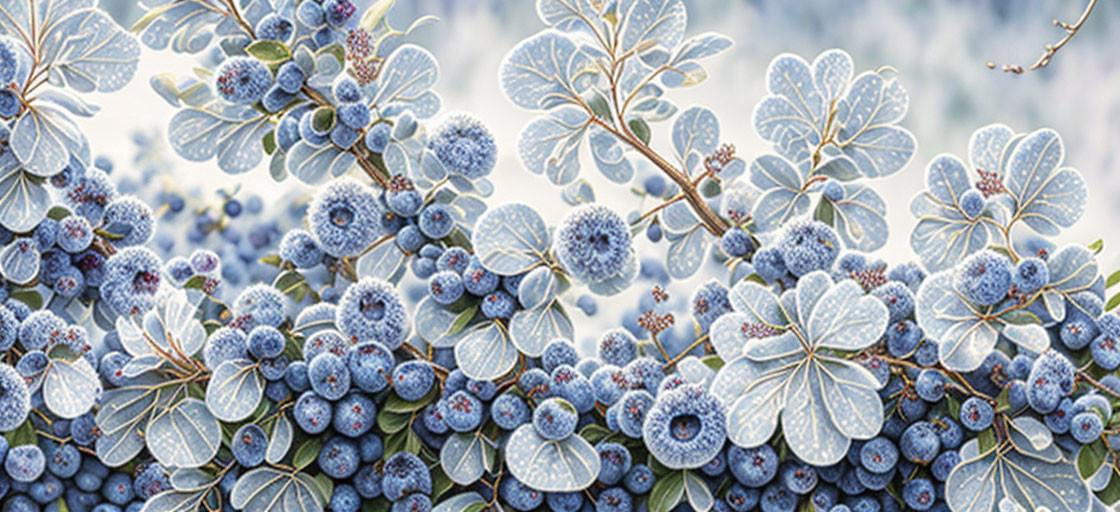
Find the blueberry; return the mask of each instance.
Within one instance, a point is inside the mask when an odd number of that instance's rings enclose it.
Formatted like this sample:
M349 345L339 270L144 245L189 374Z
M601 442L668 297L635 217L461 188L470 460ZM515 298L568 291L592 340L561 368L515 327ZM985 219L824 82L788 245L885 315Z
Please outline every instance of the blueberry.
M253 468L263 463L269 441L264 431L259 425L249 423L239 428L231 440L231 450L238 463L247 468Z
M131 501L134 496L133 483L131 478L128 474L122 473L114 473L105 478L101 491L102 496L111 503L119 505L123 505Z
M491 419L501 428L505 430L512 430L529 421L531 414L530 410L523 400L519 397L510 393L503 393L496 398L492 403L490 409Z
M1022 294L1028 296L1032 295L1037 292L1049 282L1049 271L1045 261L1039 258L1032 257L1020 260L1016 267L1012 280L1012 285Z
M431 239L441 239L451 234L455 227L455 221L450 208L446 205L439 203L433 203L423 208L420 213L418 224L421 232L427 237Z
M624 394L617 403L619 407L619 426L622 433L632 438L641 438L643 425L649 410L653 407L655 400L652 394L644 390L631 390Z
M347 393L350 387L350 373L347 365L341 357L329 352L325 352L317 355L308 365L308 376L311 386L315 393L330 401L337 400Z
M960 263L954 271L953 281L954 287L965 299L978 306L988 306L997 303L1006 296L1012 283L1012 276L1014 269L1010 260L1001 254L991 250L984 250L970 256Z
M960 422L966 428L974 432L985 430L990 427L994 418L994 408L985 400L981 398L973 396L964 401L960 407Z
M345 437L337 436L329 439L320 451L317 458L317 463L326 475L334 479L345 479L353 475L358 471L360 463L359 450L356 442Z
M428 280L428 292L434 301L443 305L448 305L452 304L461 298L465 290L462 278L459 274L451 270L445 270L433 274Z
M916 464L929 464L941 450L940 440L934 428L928 421L918 421L909 426L904 432L899 442L900 451L904 458Z
M745 449L735 445L730 445L727 450L727 456L728 468L737 481L746 487L760 487L770 482L777 475L778 465L778 455L769 444L764 444L757 447Z
M545 494L529 487L519 481L511 475L502 479L499 485L499 494L504 503L508 504L512 508L519 511L526 512L534 510L542 504L545 498Z
M249 334L247 341L249 353L258 359L270 359L280 356L283 352L287 341L283 334L277 329L273 327L265 325L261 325L254 328Z
M554 440L562 440L574 433L579 414L569 401L559 398L549 398L537 406L533 413L533 422L538 434L545 439Z
M388 459L383 468L384 474L381 481L381 486L386 498L395 501L410 493L417 492L427 494L431 493L431 476L427 466L420 458L410 452L398 452Z
M634 336L627 330L620 328L615 328L604 333L600 339L598 345L598 356L604 363L621 367L625 366L638 357L638 343Z
M482 297L480 310L485 317L489 319L507 319L513 316L516 306L514 298L504 291L499 290L488 294Z
M1075 414L1071 420L1069 433L1078 442L1082 444L1088 444L1100 438L1104 426L1100 416L1095 412L1090 410Z
M353 486L346 484L339 484L334 487L332 495L329 501L329 507L332 512L358 512L362 504L362 500Z
M305 432L311 434L323 433L331 424L332 416L332 409L331 404L312 391L305 391L297 400L293 408L293 417L300 428Z
M793 221L788 224L779 239L777 247L786 266L793 275L801 276L815 270L829 269L837 256L841 247L838 235L834 229L820 221Z
M649 493L656 481L656 477L651 469L647 465L641 464L636 464L628 471L623 480L624 485L628 491L635 495L641 495Z
M43 474L46 464L45 455L37 445L21 445L10 449L4 462L6 473L17 482L31 482Z
M398 396L407 401L416 401L423 397L431 390L435 380L435 375L431 365L425 361L415 360L402 363L393 370L392 376L393 386Z
M467 432L476 429L482 422L484 412L484 406L476 397L464 390L459 390L444 398L439 401L439 411L448 427L457 432Z
M596 506L596 512L626 512L632 510L633 504L633 498L627 490L621 487L615 487L607 489L600 493Z
M335 431L350 438L356 438L363 435L373 427L377 411L373 400L359 392L351 392L334 404L332 423Z
M932 483L927 478L916 478L904 484L902 491L903 500L907 506L914 510L924 511L930 509L934 504L936 500L936 492Z
M813 490L817 484L818 478L816 471L810 465L802 463L798 461L788 461L782 465L781 472L781 482L791 491L797 494L802 495L807 494Z
M720 241L720 247L726 255L732 258L739 258L747 256L753 248L753 242L749 234L741 228L734 227L724 232Z
M894 443L885 437L877 437L863 444L860 450L859 460L861 465L869 471L876 473L885 473L894 468L898 461L898 450Z
M369 393L375 393L384 389L389 385L389 379L394 366L394 360L391 352L382 344L374 341L370 341L353 346L346 351L346 356L353 384L358 388Z
M584 503L583 493L578 492L552 492L546 494L545 499L550 510L554 512L578 512Z
M632 466L632 457L630 451L624 446L618 443L602 442L595 446L600 458L600 472L598 476L598 481L607 486L615 485L621 482Z

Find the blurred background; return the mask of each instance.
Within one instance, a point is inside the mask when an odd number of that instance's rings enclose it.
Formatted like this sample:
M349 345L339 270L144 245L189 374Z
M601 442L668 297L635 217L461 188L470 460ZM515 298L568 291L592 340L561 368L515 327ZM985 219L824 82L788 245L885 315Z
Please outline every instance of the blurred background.
M700 103L718 113L724 142L731 142L746 161L769 150L749 123L754 104L765 94L764 73L772 57L790 51L811 60L822 50L837 47L847 50L855 59L856 73L885 66L895 67L911 99L910 110L902 124L916 135L919 146L915 159L899 174L871 183L887 202L891 239L880 255L892 263L912 259L908 238L915 221L906 208L911 197L923 188L925 165L939 152L966 156L968 139L974 128L999 121L1022 133L1046 126L1060 131L1066 145L1066 163L1083 171L1090 192L1086 215L1076 227L1064 232L1059 241L1084 243L1103 238L1102 271L1120 269L1120 230L1114 220L1120 212L1120 161L1115 148L1120 121L1120 3L1101 1L1081 31L1047 68L1018 76L987 68L986 63L1031 65L1047 45L1057 42L1065 33L1051 23L1054 17L1073 24L1088 0L832 0L687 0L690 35L708 31L722 32L737 41L733 49L705 62L710 78L696 87L668 92L681 110ZM555 223L567 210L556 187L524 170L514 151L518 132L534 116L510 104L496 85L501 58L515 43L543 28L531 0L399 0L390 18L398 27L423 14L437 15L441 22L419 29L414 40L432 51L441 63L441 76L436 88L444 100L444 111L469 110L493 130L500 148L499 166L491 177L496 186L495 200L529 200ZM175 110L159 99L146 82L151 75L167 72L185 76L195 64L193 57L144 50L137 77L124 91L94 99L103 109L99 116L81 121L95 150L125 164L135 154L132 130L162 131ZM202 191L241 184L268 200L309 189L293 179L276 184L263 168L242 176L223 175L213 163L195 164L172 155L159 165L173 166L176 180ZM598 200L625 212L640 206L625 187L610 184L588 169ZM101 4L127 28L143 13L133 0L101 0ZM667 149L670 123L653 125L653 144ZM576 317L579 336L597 336L595 324L609 325L611 321L601 317L586 329ZM665 242L652 249L642 236L641 252L664 257ZM689 287L677 284L679 299L687 299ZM134 172L119 164L120 173ZM585 154L585 168L594 166Z

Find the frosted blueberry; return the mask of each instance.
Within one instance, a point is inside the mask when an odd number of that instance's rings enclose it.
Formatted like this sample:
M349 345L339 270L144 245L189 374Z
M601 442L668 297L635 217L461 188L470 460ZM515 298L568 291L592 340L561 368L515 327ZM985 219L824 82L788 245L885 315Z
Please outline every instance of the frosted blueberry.
M320 189L308 208L307 218L311 233L315 236L324 252L335 257L343 257L356 256L370 245L380 233L380 220L381 212L377 199L372 190L352 178L344 177L332 181Z
M1012 283L1012 276L1014 269L1010 260L1001 254L991 250L985 250L967 257L954 271L953 282L954 288L970 302L976 305L985 306L993 305L1006 297Z
M228 58L216 69L214 88L223 100L236 104L252 104L261 99L273 83L273 77L267 66L261 61L251 57L237 56Z
M539 435L545 439L554 440L562 440L573 434L575 430L579 415L570 402L561 398L549 398L537 406L533 413L533 422Z
M578 279L592 283L601 282L619 275L624 269L630 259L634 257L629 229L621 216L612 210L598 204L585 204L570 211L556 233L555 252L561 263L568 272Z
M105 263L104 277L100 288L102 299L118 314L126 316L145 313L155 305L155 297L160 288L162 280L162 264L159 258L150 250L144 247L128 247L110 256Z
M26 420L31 408L29 391L25 380L14 368L6 364L0 364L0 432L6 432L14 430Z
M1037 292L1049 282L1049 271L1045 262L1039 258L1023 258L1016 267L1014 275L1012 279L1012 285L1022 294L1028 296L1032 295Z
M419 215L418 224L421 233L428 238L436 240L441 239L451 234L455 227L455 219L449 206L439 203L433 203L423 208Z
M310 233L302 229L295 229L286 233L280 242L279 253L282 259L290 262L300 269L308 269L316 266L323 260L323 251Z
M651 454L660 462L670 468L693 468L701 466L716 456L723 447L726 436L726 419L724 407L717 398L696 385L685 385L660 396L649 410L642 429L643 439Z
M969 219L977 219L980 215L984 208L986 200L981 192L975 189L969 189L961 195L958 201L962 213Z
M837 257L841 247L838 235L835 230L823 222L812 220L797 220L789 223L779 238L777 247L788 270L796 276L801 276L815 270L825 270L830 268ZM756 270L759 265L755 262Z
M454 114L435 130L428 142L428 146L449 172L473 180L481 178L489 174L495 165L497 157L497 148L492 134L480 121L467 114Z
M339 302L336 317L336 323L341 331L354 342L375 341L381 343L391 350L400 347L404 341L409 329L408 316L399 294L390 284L375 278L366 278L349 286Z
M281 42L287 42L295 31L295 27L292 21L275 13L272 13L265 16L258 21L254 31L258 39L269 40L273 40Z

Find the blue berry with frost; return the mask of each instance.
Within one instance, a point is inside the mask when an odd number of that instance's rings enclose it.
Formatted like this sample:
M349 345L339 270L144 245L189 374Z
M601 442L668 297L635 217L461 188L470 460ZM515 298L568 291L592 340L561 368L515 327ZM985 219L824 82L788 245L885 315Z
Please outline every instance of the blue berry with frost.
M1070 421L1069 433L1076 441L1082 444L1088 444L1100 438L1104 427L1102 419L1096 412L1090 410L1075 414Z
M421 418L425 429L432 434L439 435L445 434L449 429L439 410L438 404L430 404L424 408Z
M1090 344L1090 352L1093 360L1097 365L1106 370L1110 371L1114 370L1120 366L1120 347L1117 346L1116 338L1106 333L1102 333Z
M621 487L614 487L605 490L600 493L596 506L596 512L625 512L633 509L633 498L627 490Z
M657 391L662 380L665 376L661 363L650 357L642 357L632 361L624 367L625 378L633 387L642 388L652 393Z
M480 121L468 114L456 114L451 116L435 130L428 142L428 147L451 174L455 174L473 180L481 178L489 174L495 166L497 159L497 147L493 135Z
M686 385L660 396L647 413L642 432L645 443L651 454L660 462L670 468L693 468L702 465L716 456L723 447L726 436L726 417L723 404L717 398L696 385Z
M736 258L745 257L754 249L753 242L749 234L741 228L737 227L733 227L725 232L722 236L720 242L720 247L726 255L732 258Z
M591 283L598 283L617 276L623 271L629 259L634 258L630 233L625 220L617 213L604 206L595 204L586 204L575 208L567 214L556 234L555 252L562 265L570 274L578 279Z
M803 495L810 493L816 486L818 481L818 477L815 469L811 466L795 460L790 460L783 464L780 471L780 480L788 489L796 494Z
M7 475L17 482L31 482L37 479L44 472L46 464L45 456L38 445L21 445L10 449L4 461L4 465Z
M125 473L114 473L105 478L101 491L103 496L108 502L119 505L123 505L132 500L134 496L133 483L131 477Z
M419 215L417 224L424 236L436 240L441 239L451 234L455 227L455 220L451 209L447 205L440 203L432 203L423 208Z
M214 87L220 97L227 102L245 105L254 103L261 99L273 83L273 77L267 66L261 61L250 57L237 56L228 58L220 64L215 73Z
M894 468L899 459L899 453L895 444L890 440L884 437L876 437L863 444L859 451L859 462L862 467L871 472L880 474L885 473Z
M332 512L358 512L362 504L362 500L353 486L346 484L339 484L334 487L332 494L328 503L329 507Z
M515 510L523 512L528 512L537 509L544 501L545 497L544 493L528 487L511 475L502 479L498 487L498 493L502 501Z
M446 270L435 273L428 280L428 295L437 303L444 305L451 305L461 298L465 290L462 278L458 273L450 270Z
M183 286L189 279L195 275L194 270L187 259L181 256L176 256L167 261L164 270L171 284L177 287Z
M407 496L401 500L391 503L390 512L432 512L432 507L431 498L423 494L415 493Z
M432 489L431 480L431 475L426 464L417 456L408 452L398 452L388 459L384 466L381 487L386 498L392 501L396 501L408 494L416 492L430 495Z
M940 440L933 426L928 421L919 421L910 425L904 432L899 441L900 452L905 459L913 463L924 465L930 463L940 451L941 447Z
M764 489L760 497L760 509L764 512L793 512L797 504L797 495L793 493L781 483L775 482Z
M27 418L31 408L29 391L25 380L15 369L6 364L0 364L0 432L12 431L21 425Z
M332 88L332 93L337 101L345 104L358 102L362 100L361 88L355 79L347 75L341 75L335 82Z
M905 284L898 282L889 282L874 289L872 294L883 302L887 307L889 315L889 321L893 323L901 321L909 317L914 312L915 300L913 293Z
M973 189L969 189L962 194L958 200L961 212L969 219L977 219L983 211L986 201L983 195L979 190Z
M353 478L352 483L359 496L366 499L371 499L376 498L382 495L382 475L377 470L376 466L370 464L361 468Z
M571 403L561 398L554 397L546 400L537 406L533 413L533 423L538 434L545 439L554 440L562 440L573 434L579 417L578 413Z
M356 256L368 247L381 234L380 225L381 209L376 197L370 188L349 177L336 179L321 187L308 207L307 218L310 232L315 236L324 252L335 257L343 257Z
M92 242L94 237L93 229L88 220L84 217L71 215L62 219L59 224L56 241L59 247L65 251L71 253L78 253L88 248Z
M387 123L377 123L367 130L364 137L364 143L367 149L373 153L378 154L383 153L391 138L391 126Z
M967 399L960 407L960 423L966 428L974 432L985 430L990 427L994 418L994 408L985 400L974 396Z
M641 438L643 433L643 427L647 414L654 405L655 401L654 396L646 390L631 390L624 394L618 402L618 418L620 430L630 438Z
M752 260L752 264L756 273L765 281L769 283L776 281L787 273L787 268L781 252L777 247L771 246L759 249L755 254Z
M330 141L336 146L342 149L349 149L356 143L361 136L360 132L342 123L338 123L331 129L330 136Z
M337 331L332 329L325 329L312 334L305 340L302 352L304 361L311 361L319 354L327 352L341 356L345 354L352 344L343 335Z
M1011 285L1014 268L1010 260L1001 254L991 250L985 250L974 254L965 259L954 271L953 279L954 287L964 298L974 305L985 306L993 305L1006 297Z
M297 229L287 232L280 242L279 254L283 260L290 262L300 269L308 269L317 266L323 259L324 253L310 233L302 229Z
M369 107L360 103L351 103L338 106L336 112L339 121L346 126L355 130L364 128L369 124L371 116Z
M358 388L368 393L376 393L389 386L389 378L393 370L394 362L393 356L389 349L380 343L373 341L357 344L346 351L346 356L351 375L352 383Z
M416 401L426 395L431 389L435 381L435 375L431 365L425 361L414 360L402 363L395 368L392 374L393 387L398 396L407 401Z
M607 486L616 485L621 482L632 466L632 456L630 452L624 445L611 442L601 442L595 446L600 458L600 472L598 476L598 481Z
M408 187L402 190L391 191L386 194L386 202L390 210L399 215L406 217L413 217L418 215L423 205L423 198L419 191L415 190L409 182Z
M440 255L436 261L437 271L450 271L460 275L464 273L471 261L471 254L461 247L450 247Z
M590 380L596 401L605 405L610 406L616 403L630 388L630 384L626 381L624 372L620 367L608 364L600 367L591 375Z
M575 366L579 361L579 356L574 345L570 341L560 338L548 342L541 356L541 365L546 372L551 372L561 365Z
M155 305L155 298L162 282L162 261L150 250L143 247L128 247L110 256L105 263L105 273L100 289L102 298L117 314L127 316L145 313Z
M384 446L379 435L375 433L370 433L362 436L359 440L359 452L361 460L366 463L370 463L381 459L384 452Z
M295 27L292 21L275 13L267 14L257 22L254 31L258 39L272 40L282 42L287 42L291 37L295 31Z
M500 277L484 268L480 260L477 256L473 256L463 272L463 280L465 289L470 293L477 296L483 296L495 291L500 283Z
M485 409L481 401L471 394L463 390L459 390L444 398L439 401L439 411L448 427L457 432L468 432L477 428L482 422Z
M404 252L408 254L413 254L419 251L420 247L427 243L427 240L416 225L406 225L398 232L395 241L396 245Z
M623 484L628 491L636 495L642 495L648 493L656 482L656 477L650 467L644 464L636 464L628 471L623 480Z
M1044 286L1049 283L1049 271L1045 261L1039 258L1032 257L1023 259L1016 265L1012 279L1012 284L1018 291L1024 295L1029 296L1039 291Z
M484 296L481 301L480 309L484 317L491 319L506 319L512 317L515 311L515 302L514 298L504 291L495 291Z
M239 428L232 438L230 443L233 456L241 466L248 468L256 467L263 463L269 441L263 429L256 424L248 423Z
M547 493L545 499L549 510L556 512L578 512L584 503L583 493L578 492L566 492L556 493L558 492Z
M62 197L62 203L76 214L85 217L93 226L100 225L103 219L106 206L118 196L118 191L104 171L96 169L87 169L85 174L72 180Z
M249 352L252 356L258 359L268 359L278 357L283 351L286 344L286 340L283 334L277 329L273 327L265 325L261 325L254 328L249 334L247 340L247 344Z
M409 323L407 312L398 293L390 284L375 278L366 278L349 286L339 302L336 317L336 323L341 331L354 342L376 341L391 349L396 349L403 343L408 331Z
M511 431L528 422L532 414L529 408L521 398L511 393L503 393L496 398L491 404L490 409L491 418L495 424L504 430Z
M360 466L360 461L358 447L355 441L340 436L336 436L329 439L318 453L317 462L323 473L334 479L345 479L355 474Z
M263 283L258 283L243 290L234 301L233 308L235 318L232 324L244 331L249 332L258 325L277 327L286 319L287 297L276 288Z
M308 377L313 391L327 400L333 401L342 397L350 389L350 376L349 369L343 359L330 352L317 355L308 365Z
M729 470L738 482L745 486L755 488L765 485L771 481L777 473L778 467L778 455L769 444L764 444L757 447L746 449L731 444L727 449L727 460Z
M634 336L628 331L622 328L616 328L608 331L601 336L598 345L598 356L604 363L621 367L625 366L638 357L638 343Z
M301 429L308 434L317 434L321 433L331 426L332 416L332 408L330 403L313 391L305 391L297 400L293 408L293 418Z
M1063 397L1072 393L1075 382L1075 368L1064 356L1053 350L1048 350L1037 358L1027 379L1027 395L1030 406L1039 413L1045 414L1053 411Z
M722 315L732 310L728 297L728 289L717 281L713 279L699 287L692 297L690 302L692 315L699 327L699 333L706 333L711 325Z
M576 305L586 316L595 316L598 310L598 305L596 300L592 295L584 293L577 298Z
M914 384L914 388L919 397L928 402L939 402L945 395L949 382L948 378L938 371L934 369L923 369L919 374Z
M788 270L796 276L801 276L815 270L829 269L837 257L841 247L838 235L834 229L820 221L801 220L790 222L779 238L777 247Z
M902 494L903 500L907 506L914 510L922 511L931 509L936 501L937 494L932 482L925 478L916 478L905 483L902 489Z
M936 457L930 469L932 474L937 481L942 482L946 481L951 472L961 461L959 452L955 450L946 450Z
M825 185L822 192L825 197L835 202L840 201L844 198L845 192L843 186L835 180L828 180Z
M305 75L303 71L295 61L287 61L278 68L276 76L276 82L280 89L285 92L291 94L297 93L301 88L305 79Z

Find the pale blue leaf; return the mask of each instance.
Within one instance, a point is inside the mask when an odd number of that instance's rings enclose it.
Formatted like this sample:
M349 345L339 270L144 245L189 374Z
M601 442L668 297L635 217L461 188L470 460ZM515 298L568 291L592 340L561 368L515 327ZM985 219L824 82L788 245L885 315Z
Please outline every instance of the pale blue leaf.
M544 351L545 346L551 341L558 338L572 339L574 330L571 321L560 302L555 299L545 304L532 309L523 309L516 312L510 320L509 327L509 336L512 340L515 347L528 357L539 357Z
M206 403L212 413L220 420L227 422L237 422L246 418L256 410L263 394L264 380L258 371L255 363L245 359L235 359L223 362L212 374L206 395Z
M291 147L286 160L287 171L304 183L310 185L319 185L334 177L340 176L354 166L356 162L356 156L351 152L343 150L332 144L318 147L301 140Z
M222 441L221 426L202 401L194 398L185 398L167 409L162 410L153 416L145 433L146 442L150 452L164 467L192 468L202 466L210 462L217 453Z
M927 190L931 196L943 205L960 209L959 201L961 196L972 188L969 182L968 175L963 162L958 158L952 155L940 155L930 162L926 172L926 178Z
M792 141L797 140L802 142L795 145L810 144L814 146L820 141L820 134L813 120L788 99L780 96L768 96L757 104L752 115L752 123L761 137L776 144L780 142L787 145Z
M98 9L90 9L77 12L63 18L42 35L39 57L50 64L51 83L55 85L68 87L81 92L113 92L121 89L131 80L137 69L140 53L140 46L135 37L124 30L106 13Z
M688 204L684 201L677 201L663 209L659 215L660 223L667 234L684 234L692 231L699 223L699 219Z
M531 271L521 280L517 292L517 297L523 308L528 309L534 309L555 297L559 290L559 283L551 269L547 267L537 267Z
M127 387L106 390L101 398L103 404L95 416L95 422L102 433L96 441L95 448L99 459L110 467L118 467L132 460L145 446L145 440L138 431L147 424L151 411L157 408L157 404L164 396L161 388L142 385L134 385Z
M822 394L821 372L817 364L808 364L794 370L787 386L786 395L786 403L782 413L782 432L790 450L805 462L817 466L827 466L842 460L850 445L850 438L844 435L834 423L828 420L831 416L826 404L827 400Z
M477 504L484 504L487 502L477 493L472 491L463 493L444 499L432 509L432 512L463 512Z
M1039 355L1050 347L1050 336L1044 327L1038 324L1017 325L1011 324L1005 326L1002 331L1002 335L1017 345L1021 350L1025 350Z
M505 329L498 322L486 322L471 329L454 347L456 363L466 376L478 380L490 380L498 378L512 370L518 361L519 353Z
M446 475L456 484L465 486L470 485L477 481L492 464L496 455L496 450L485 437L477 433L456 433L448 437L440 450L440 463Z
M580 436L574 435L559 441L552 441L542 438L532 424L526 424L517 429L510 437L505 446L505 460L511 474L525 485L543 492L575 492L588 488L596 479L600 471L600 459L596 450Z
M524 127L519 135L517 145L519 157L527 170L535 174L544 174L552 183L560 185L570 183L578 177L579 169L579 149L590 124L586 113L573 107L566 107L554 111L547 115L536 118Z
M240 174L255 168L262 160L264 153L261 139L274 127L267 116L248 108L234 108L221 113L195 108L179 110L171 119L168 130L168 138L173 149L182 157L191 161L206 161L217 156L220 169L231 174ZM295 168L289 159L289 171Z
M886 220L886 205L882 198L870 187L860 184L842 184L845 193L842 199L833 203L835 226L846 248L870 253L884 246L888 238L889 229Z
M823 357L816 369L819 374L823 398L833 423L846 437L857 439L869 439L876 436L880 431L884 418L883 406L877 391L881 387L879 381L864 367L847 360Z
M837 117L842 125L837 142L847 156L852 157L863 174L868 177L881 177L888 176L902 169L914 155L917 143L911 133L893 125L902 119L908 108L909 96L895 79L885 79L877 73L868 72L862 74L853 81L847 95L838 107Z
M500 71L500 84L505 95L516 105L529 110L544 110L575 101L582 88L579 83L581 73L594 72L590 59L581 52L570 38L557 31L545 30L520 42L504 57Z
M683 39L687 18L685 6L681 0L620 0L618 8L622 25L620 29L621 36L620 49L624 52L635 48L640 52L649 45L656 44L664 48L675 48Z
M1092 504L1092 495L1085 483L1080 477L1075 465L1063 459L1056 462L1050 462L1020 452L1021 448L1014 445L990 450L983 454L978 453L978 441L972 439L961 450L962 461L950 474L946 484L946 500L954 512L990 512L1000 501L1009 500L1029 510L1042 510L1080 512L1089 512Z
M721 369L712 385L711 392L730 405L728 409L728 438L734 443L743 447L753 447L765 443L772 435L778 424L779 414L785 406L787 398L786 387L789 376L778 364L788 364L783 359L776 362L758 363L742 358L727 364Z
M267 467L261 467L250 471L239 477L230 494L230 503L234 508L251 512L321 512L328 498L320 495L319 487L310 476L305 473L288 471Z
M701 225L697 225L682 237L674 240L670 244L666 257L666 268L670 276L675 279L685 279L695 274L705 260L711 244L710 234Z
M765 192L756 203L753 216L755 231L760 233L772 231L784 225L789 219L803 215L808 211L811 201L807 194L799 190L795 192L784 188L777 188Z
M382 63L378 77L370 86L373 106L380 109L389 109L395 112L412 111L417 118L423 119L435 114L439 107L439 100L430 90L439 78L439 66L432 54L419 46L408 44L401 47L395 51Z
M943 209L941 214L922 215L910 236L910 245L928 270L933 271L948 269L969 255L987 247L990 240L996 240L999 234L997 227L985 221L970 221L955 210ZM915 198L914 202L925 201L927 192Z
M1016 136L1013 130L1004 124L991 124L976 130L969 139L969 151L971 168L985 171L998 173L1001 177L1006 178L1004 171L1015 146L1022 139L1023 135Z
M82 99L65 91L57 89L47 89L37 94L37 100L47 101L64 109L74 115L82 117L91 117L95 114L100 111L99 107L87 103Z
M1048 271L1050 278L1049 288L1066 294L1070 294L1090 288L1099 276L1098 264L1092 252L1083 246L1072 244L1063 247L1050 256L1047 262Z
M816 302L808 316L807 335L813 347L824 347L847 351L860 350L876 342L887 328L888 312L882 301L870 295L866 295L861 287L853 280L844 280L828 289ZM816 271L812 273L827 276L823 271Z
M222 14L213 10L204 0L183 0L150 10L147 14L133 25L132 30L138 33L141 42L152 49L159 50L165 49L170 45L177 53L198 53L207 47L213 39L213 30L210 28L222 18Z
M807 62L799 56L791 54L781 54L770 63L767 72L767 87L770 93L785 99L788 105L782 107L772 103L764 109L780 114L776 117L790 117L789 121L794 122L796 117L796 124L783 125L783 129L791 129L796 132L814 131L819 135L823 126L823 120L826 108L826 100L816 88L813 74ZM776 128L764 128L759 124L760 116L759 112L768 101L764 100L755 111L755 125L766 140L775 141ZM773 118L773 115L764 115L763 118Z
M1084 214L1087 195L1086 185L1080 173L1073 168L1060 168L1064 154L1064 146L1058 133L1049 129L1041 129L1029 135L1016 146L1010 157L1006 182L1008 193L1017 200L1016 215L1035 231L1045 235L1056 235L1062 227L1071 227Z
M720 316L709 328L709 340L718 355L725 361L730 361L742 356L744 347L749 339L743 331L743 326L751 321L751 317L739 312L731 312Z
M707 32L692 37L684 41L677 49L671 63L678 63L692 60L696 60L713 56L726 50L733 45L732 39L724 35L712 32Z
M687 500L693 510L704 512L710 510L714 504L714 498L704 478L690 471L684 471L684 493Z
M610 181L621 184L629 183L634 175L634 166L628 158L624 149L618 138L606 131L598 129L592 132L588 140L592 155L598 169Z
M684 111L674 120L672 130L672 141L677 157L682 161L695 150L702 155L707 155L713 152L719 142L720 131L718 120L713 112L703 107L695 106Z
M528 270L544 262L549 246L549 235L547 226L539 213L525 203L506 203L490 209L479 218L475 231L472 236L472 244L484 267L498 275L516 275Z
M854 138L841 141L841 146L846 154L853 159L857 166L865 176L874 178L892 175L906 166L914 156L917 146L915 137L905 129L894 126L879 126L860 131Z
M587 180L581 178L566 186L562 192L562 197L566 204L573 206L595 202L595 196L594 191L591 185Z
M140 512L197 512L203 505L203 503L208 494L209 489L200 489L196 490L171 490L162 492L144 501Z
M594 23L597 30L605 31L606 22L601 19L600 8L594 0L537 0L536 7L538 15L544 23L564 31L589 30L588 23Z
M952 270L946 270L928 277L922 284L917 294L915 315L919 326L927 337L938 344L940 361L950 370L964 372L972 371L979 367L994 348L999 336L998 330L978 311L964 300L954 288Z
M42 177L49 177L61 171L69 164L70 158L85 142L85 138L77 126L63 111L49 105L38 105L28 109L16 120L11 133L9 143L17 159L21 162L23 169L32 174Z
M853 64L852 59L848 53L839 49L832 49L823 52L816 57L812 65L813 80L817 89L826 100L831 100L839 97L847 87L853 73Z
M49 410L57 416L64 419L73 419L89 411L101 394L102 387L96 371L84 357L80 357L71 362L58 359L52 360L44 375L42 386L44 402Z
M394 240L389 239L384 241L365 254L359 257L356 268L359 278L367 278L371 277L395 283L402 277L407 267L408 257L397 245Z
M265 460L271 464L277 464L281 462L290 449L293 439L293 428L286 415L280 415L275 424L268 444L265 456Z
M430 345L435 348L451 348L462 338L466 331L461 331L455 334L447 334L458 316L456 312L441 306L429 297L424 297L416 307L414 326L416 333Z
M144 356L136 357L132 359L120 369L121 375L127 378L137 377L142 374L155 369L162 365L165 360L162 356L154 354L150 354Z
M0 271L5 279L17 284L28 284L38 276L41 258L37 243L32 239L21 239L12 240L0 253Z
M791 165L787 160L775 155L763 155L753 160L749 167L751 183L761 190L768 190L778 188L793 192L800 192L806 177Z
M777 298L769 289L752 281L741 281L730 290L728 296L729 301L734 310L749 316L748 320L752 323L760 323L777 328L786 326L788 322L783 313Z

